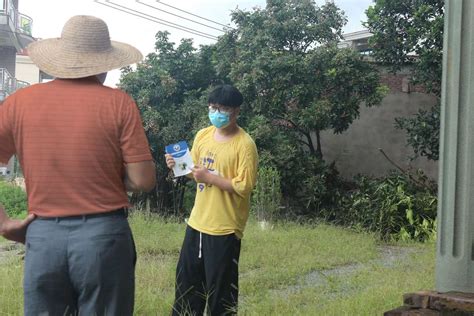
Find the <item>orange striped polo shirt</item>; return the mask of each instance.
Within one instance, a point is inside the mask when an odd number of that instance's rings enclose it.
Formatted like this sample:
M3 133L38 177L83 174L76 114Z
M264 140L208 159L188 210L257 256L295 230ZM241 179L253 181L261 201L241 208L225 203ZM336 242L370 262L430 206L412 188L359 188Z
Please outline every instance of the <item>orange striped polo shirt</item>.
M137 106L125 92L104 86L94 77L78 79L57 79L47 83L33 85L18 91L6 99L0 107L0 162L6 163L15 153L18 157L24 174L27 192L29 212L42 216L49 217L78 215L104 212L128 206L128 199L124 183L124 164L152 160L148 142L142 124Z

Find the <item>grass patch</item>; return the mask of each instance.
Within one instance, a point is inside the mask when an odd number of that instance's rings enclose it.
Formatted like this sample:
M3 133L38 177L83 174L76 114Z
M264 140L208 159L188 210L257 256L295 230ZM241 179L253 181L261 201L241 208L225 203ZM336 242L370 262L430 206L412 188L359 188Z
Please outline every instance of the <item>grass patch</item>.
M302 225L291 223L279 223L271 230L261 231L256 222L250 221L243 240L240 267L240 315L380 315L385 311L401 305L403 293L417 290L434 288L435 244L401 243L389 245L379 244L374 236L327 225ZM137 266L136 315L169 315L174 297L174 282L176 265L185 230L185 224L157 217L134 214L130 219L139 255ZM0 261L0 315L22 315L22 279L23 263L17 256ZM388 258L382 250L389 246L401 252Z
M0 315L4 316L17 315L23 315L23 300L22 285L23 263L19 258L11 255L0 255Z

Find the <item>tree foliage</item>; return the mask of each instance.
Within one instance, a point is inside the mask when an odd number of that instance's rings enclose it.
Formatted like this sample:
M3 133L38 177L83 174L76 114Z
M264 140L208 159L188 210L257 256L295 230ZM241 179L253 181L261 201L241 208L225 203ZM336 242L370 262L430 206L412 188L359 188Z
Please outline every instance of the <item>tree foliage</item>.
M295 201L306 209L318 209L323 203L324 197L329 195L328 185L334 172L323 161L320 134L324 130L331 130L336 133L344 132L358 116L361 102L370 107L379 104L386 91L379 83L378 72L358 54L348 49L338 49L337 44L341 37L341 28L347 22L343 12L331 1L320 7L311 0L268 0L265 8L256 8L251 11L235 10L231 15L236 27L220 37L216 44L194 49L190 40L184 40L177 46L169 41L167 33L157 33L156 53L149 55L136 71L126 68L121 84L138 102L158 166L160 194L166 196L153 202L155 207L169 207L173 204L171 196L177 190L166 181L166 168L163 161L163 145L182 139L190 139L198 129L208 124L204 107L208 88L211 84L224 82L234 84L243 92L246 101L243 105L239 122L255 139L260 153L261 165L276 169L281 176L282 191L286 201Z
M422 84L428 92L438 97L438 102L429 112L421 111L411 118L398 118L396 126L407 131L407 141L414 149L416 154L432 160L437 160L439 155L439 98L441 94L442 60L444 13L444 0L399 0L395 1L383 0L378 0L366 12L368 20L365 25L374 35L370 40L373 50L373 56L378 60L390 65L393 71L397 71L406 64L413 64L414 70L412 80L413 84Z
M28 210L28 207L26 193L20 187L14 186L9 183L3 181L1 176L0 179L0 206L3 206L7 213L9 217L18 218L24 216Z
M141 111L145 130L151 146L153 156L157 166L158 179L155 193L134 196L135 201L145 201L151 209L172 210L176 213L182 209L185 190L185 180L170 181L168 170L164 162L164 147L179 140L191 140L195 131L205 126L206 122L204 117L207 105L203 97L208 87L216 78L211 62L213 48L205 45L198 51L193 46L191 40L185 39L178 46L168 40L168 32L158 32L156 36L156 52L149 54L136 70L128 68L123 70L120 86L134 97Z
M337 48L337 43L341 38L341 31L346 22L344 14L333 2L318 7L312 0L268 0L265 8L258 8L251 11L235 10L231 17L237 27L218 40L214 61L219 75L236 84L244 94L247 101L247 113L251 112L251 116L244 118L250 132L255 138L262 157L262 163L277 167L282 179L282 189L285 197L292 197L292 201L299 201L305 209L318 210L324 202L325 196L330 195L328 188L331 171L322 160L324 151L321 146L320 131L331 130L335 133L343 133L359 115L360 104L371 106L378 105L386 92L386 88L379 85L378 72L355 51Z
M271 119L283 129L291 129L298 142L305 144L312 155L321 158L322 152L319 136L320 131L330 129L339 134L347 129L354 119L358 117L360 103L364 101L368 107L379 103L385 90L378 85L378 73L355 52L347 49L338 49L336 45L341 36L341 30L346 21L344 14L331 1L320 7L310 0L269 0L265 9L256 9L251 12L236 10L231 16L238 28L220 40L221 47L228 43L234 43L226 50L216 49L218 69L225 69L221 62L227 64L231 60L228 77L241 88L255 113Z

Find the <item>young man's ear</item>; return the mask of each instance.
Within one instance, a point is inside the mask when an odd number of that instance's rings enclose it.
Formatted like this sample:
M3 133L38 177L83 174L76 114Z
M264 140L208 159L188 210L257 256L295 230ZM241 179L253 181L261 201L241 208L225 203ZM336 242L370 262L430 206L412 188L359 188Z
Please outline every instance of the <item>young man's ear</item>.
M240 107L237 107L234 111L234 116L237 117L240 113Z

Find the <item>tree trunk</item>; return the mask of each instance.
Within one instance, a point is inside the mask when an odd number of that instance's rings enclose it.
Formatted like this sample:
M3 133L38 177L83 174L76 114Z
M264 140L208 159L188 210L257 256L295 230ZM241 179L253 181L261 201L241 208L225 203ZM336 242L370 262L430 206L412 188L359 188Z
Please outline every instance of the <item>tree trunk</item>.
M304 133L304 135L307 139L307 144L309 148L310 152L310 154L314 156L316 155L316 151L312 140L311 135L310 133Z
M318 157L320 159L324 158L323 157L321 146L320 131L318 130L316 130L317 147L316 150L316 157Z

